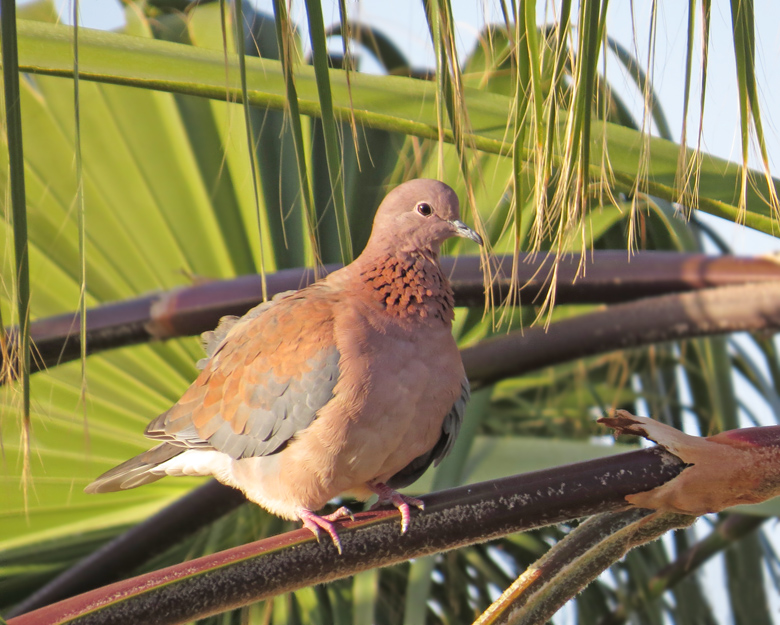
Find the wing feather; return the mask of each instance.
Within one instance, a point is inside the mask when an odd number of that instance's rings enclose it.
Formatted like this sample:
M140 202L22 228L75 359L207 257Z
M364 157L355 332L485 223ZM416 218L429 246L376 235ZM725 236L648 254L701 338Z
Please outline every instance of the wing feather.
M201 373L177 404L151 422L145 433L148 437L187 447L211 447L236 459L276 453L285 447L295 434L309 426L323 407L331 400L339 374L340 355L335 345L333 330L333 300L325 288L308 289L259 306L240 319L230 318L223 320L216 330L204 337L208 354Z

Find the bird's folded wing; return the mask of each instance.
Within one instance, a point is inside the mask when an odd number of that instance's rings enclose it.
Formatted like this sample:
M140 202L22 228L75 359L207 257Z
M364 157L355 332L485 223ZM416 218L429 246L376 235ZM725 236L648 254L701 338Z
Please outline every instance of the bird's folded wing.
M214 350L199 376L175 406L152 421L146 431L148 437L187 447L213 448L236 459L273 454L284 448L295 433L309 426L321 408L331 400L339 374L339 353L334 340L333 326L334 298L326 288L308 288L295 295L286 297L270 305L264 305L259 315L251 311L243 318L234 322Z
M470 398L470 386L467 376L461 382L461 393L450 411L445 417L442 427L442 435L436 448L434 449L439 451L433 456L434 466L438 466L442 459L446 457L452 450L458 436L464 418L466 406ZM437 448L441 445L440 449Z

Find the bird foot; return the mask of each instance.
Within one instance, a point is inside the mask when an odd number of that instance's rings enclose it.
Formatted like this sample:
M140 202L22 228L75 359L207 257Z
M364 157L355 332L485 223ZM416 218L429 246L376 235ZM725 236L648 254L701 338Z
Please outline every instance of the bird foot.
M328 515L321 516L317 515L309 510L304 509L299 512L299 517L302 522L304 527L310 530L315 536L319 542L321 529L326 531L330 537L339 554L343 554L341 542L333 522L344 517L348 517L354 520L352 512L346 507L342 506L334 512Z
M399 511L401 516L402 534L406 533L408 529L410 521L410 504L424 511L424 502L419 499L404 495L396 491L382 483L367 484L371 490L379 496L379 500L375 505L371 507L372 510L386 503L392 503Z

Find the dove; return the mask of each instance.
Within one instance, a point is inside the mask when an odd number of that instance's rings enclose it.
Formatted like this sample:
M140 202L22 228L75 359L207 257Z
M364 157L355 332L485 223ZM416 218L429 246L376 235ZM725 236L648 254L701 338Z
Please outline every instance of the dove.
M340 495L364 500L378 494L379 504L392 503L400 512L403 534L408 530L411 505L423 509L423 501L397 492L419 478L431 464L437 465L452 449L462 422L470 388L452 332L454 295L439 263L440 245L450 237L464 237L482 245L482 238L459 219L459 198L449 186L436 180L416 179L395 187L378 206L367 247L352 263L299 291L285 293L252 309L241 318L225 317L215 331L206 334L208 358L202 361L202 371L176 404L150 422L144 435L160 444L101 475L84 490L92 494L135 488L167 476L210 476L243 492L248 499L281 518L299 521L318 538L324 529L340 553L343 549L334 522L351 513L344 507L324 517L315 513Z

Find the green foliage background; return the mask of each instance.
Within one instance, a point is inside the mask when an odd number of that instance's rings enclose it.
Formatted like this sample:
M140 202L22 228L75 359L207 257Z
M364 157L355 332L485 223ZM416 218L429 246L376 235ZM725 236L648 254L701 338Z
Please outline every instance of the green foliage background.
M772 232L772 182L759 173L744 186L745 168L710 157L700 162L699 188L680 188L679 165L696 155L666 139L644 137L625 106L598 74L595 59L605 38L601 4L584 0L579 7L562 2L562 29L537 29L534 5L525 2L507 26L488 29L461 69L453 59L448 2L427 3L438 63L433 81L412 78L401 49L364 28L364 49L399 76L374 76L331 69L331 115L314 74L328 64L320 55L307 67L296 38L245 6L246 88L242 87L233 16L218 3L205 3L184 13L128 2L124 34L79 31L79 105L85 240L79 245L72 31L58 24L48 2L37 2L20 9L19 42L23 120L33 319L76 310L83 283L88 307L199 281L341 260L364 245L375 208L387 189L410 177L440 177L459 191L468 218L486 233L492 254L528 250L624 249L637 244L649 249L698 251L703 237L695 219L683 220L673 202L696 193L699 208ZM97 474L149 447L141 433L149 419L171 406L194 377L201 352L196 338L119 349L87 358L86 380L77 361L31 376L32 420L29 472L26 476L19 384L7 384L0 389L3 460L0 482L0 610L4 610L98 545L191 490L196 479L163 480L138 490L95 497L81 491ZM652 413L680 426L684 415L694 415L702 433L739 426L731 370L737 364L761 394L777 405L777 395L748 356L728 350L726 340L713 338L582 360L502 382L474 397L456 458L414 486L415 493L616 452L597 442L592 416L643 399ZM563 530L552 528L295 593L217 620L270 619L274 622L468 622ZM644 587L655 570L687 545L690 537L680 532L671 551L659 543L637 551L577 599L579 620L592 623ZM150 569L284 530L284 523L246 505L148 563ZM640 602L636 618L643 622L702 623L713 619L707 590L692 576L666 601ZM539 305L485 315L482 310L459 310L455 330L464 346L499 332L492 323L498 316L515 327L535 320ZM762 565L775 557L756 537L728 569L731 598L756 585L763 589ZM2 321L15 323L11 219L0 221L6 252L0 259ZM755 622L769 620L764 600L740 607ZM777 372L777 356L770 341L755 341L760 353ZM567 5L581 23L594 25L574 35L563 19ZM587 306L556 306L551 321L586 312ZM290 108L289 75L294 71L300 114ZM276 38L280 31L293 53L280 64ZM0 185L7 197L7 151L1 150ZM750 105L750 60L743 59L746 106Z

